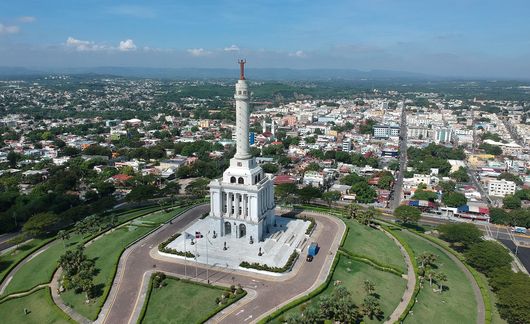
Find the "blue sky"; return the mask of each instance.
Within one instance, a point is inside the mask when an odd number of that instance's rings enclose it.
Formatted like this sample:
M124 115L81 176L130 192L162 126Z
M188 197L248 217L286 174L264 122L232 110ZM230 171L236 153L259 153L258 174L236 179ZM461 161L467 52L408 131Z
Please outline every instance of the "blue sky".
M52 67L123 66L161 67L233 67L236 58L245 57L253 67L385 69L451 76L530 78L530 1L516 0L493 1L487 0L380 0L320 1L316 0L178 1L64 1L54 0L40 1L2 0L0 4L0 66Z

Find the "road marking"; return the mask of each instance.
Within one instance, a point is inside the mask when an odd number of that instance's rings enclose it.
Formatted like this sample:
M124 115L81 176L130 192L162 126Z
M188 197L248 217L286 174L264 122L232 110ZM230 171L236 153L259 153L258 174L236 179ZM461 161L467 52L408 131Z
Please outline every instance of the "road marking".
M245 322L253 318L253 316L251 315L243 320L245 321Z
M246 310L243 309L241 310L234 315L237 316L244 312Z

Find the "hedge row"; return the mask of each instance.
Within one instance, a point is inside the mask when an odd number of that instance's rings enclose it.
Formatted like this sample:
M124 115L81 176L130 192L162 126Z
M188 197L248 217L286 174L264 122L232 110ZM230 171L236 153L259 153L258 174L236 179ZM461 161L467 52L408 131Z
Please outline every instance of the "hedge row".
M278 273L282 273L287 271L291 269L299 255L298 251L293 251L289 258L283 267L272 267L265 264L261 264L256 262L252 263L250 263L246 261L242 261L239 266L245 268L247 268L259 270L273 272Z
M336 267L339 261L340 255L336 254L326 281L314 290L308 294L292 301L270 314L266 317L259 321L258 323L263 324L273 320L289 310L315 297L324 291L329 285L331 281Z
M404 274L404 272L394 266L383 264L369 257L362 255L356 254L345 249L341 248L338 250L345 255L350 258L370 265L374 267L379 270L386 272L391 273L400 277Z

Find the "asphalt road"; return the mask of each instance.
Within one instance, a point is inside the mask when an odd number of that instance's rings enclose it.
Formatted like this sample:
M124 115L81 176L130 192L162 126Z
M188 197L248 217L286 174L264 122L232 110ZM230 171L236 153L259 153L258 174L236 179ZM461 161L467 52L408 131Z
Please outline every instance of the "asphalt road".
M289 276L285 281L280 277L265 276L242 271L235 271L223 268L209 268L210 283L229 284L240 284L245 288L252 289L257 293L256 297L237 310L226 316L220 321L224 323L237 323L252 322L261 315L273 309L284 302L311 288L317 279L322 277L321 270L329 256L333 244L338 245L335 238L341 229L339 223L332 218L319 215L312 215L317 222L318 237L311 239L317 239L321 249L313 261L309 263L302 258L297 261L302 263L295 276ZM132 316L135 309L142 306L138 298L141 290L144 273L150 270L158 270L181 275L185 275L185 266L181 263L153 258L150 253L153 248L173 234L179 232L209 209L209 205L202 205L189 210L175 220L171 224L167 224L155 232L131 247L130 253L125 252L120 262L124 262L123 272L118 281L112 284L117 289L115 298L109 297L109 307L106 317L102 319L102 323L128 323L134 320ZM197 267L198 279L206 282L206 270L204 266ZM187 267L187 275L195 275L195 268L190 261ZM168 307L171 307L171 301L168 301Z
M404 104L403 104L400 127L400 145L399 149L400 153L399 158L399 171L398 176L394 185L391 204L390 203L390 208L395 209L400 205L402 194L402 189L403 183L404 173L406 169L407 161L407 136L406 113L406 109Z

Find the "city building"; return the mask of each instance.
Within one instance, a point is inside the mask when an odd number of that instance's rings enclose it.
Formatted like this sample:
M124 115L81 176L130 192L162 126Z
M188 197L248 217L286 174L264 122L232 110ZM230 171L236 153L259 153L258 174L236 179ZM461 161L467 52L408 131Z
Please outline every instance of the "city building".
M505 197L506 195L510 195L514 194L516 190L516 186L515 182L502 179L503 180L490 180L488 183L488 192L490 196Z
M385 138L399 136L400 131L400 127L396 125L375 125L373 128L373 136L376 138Z

